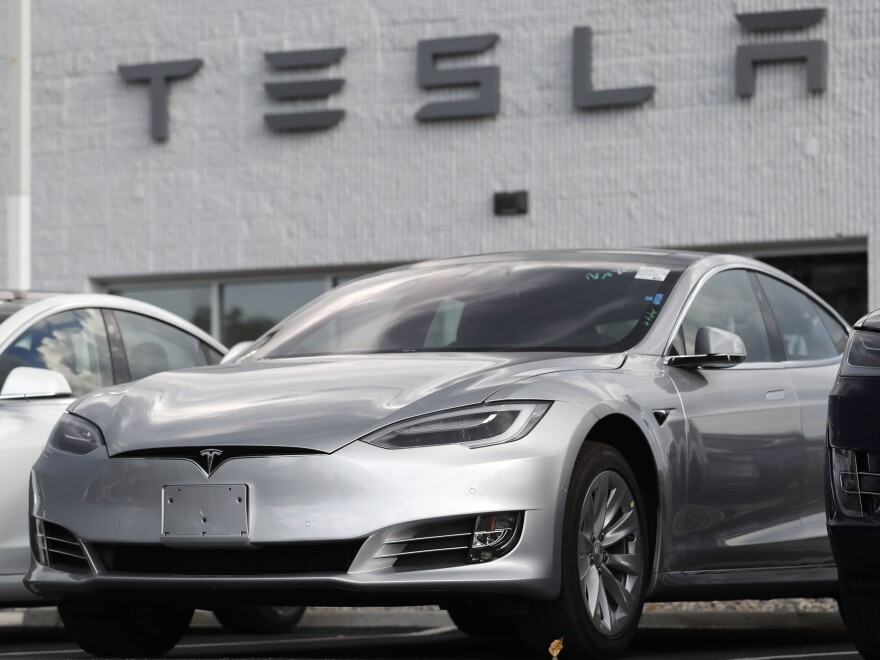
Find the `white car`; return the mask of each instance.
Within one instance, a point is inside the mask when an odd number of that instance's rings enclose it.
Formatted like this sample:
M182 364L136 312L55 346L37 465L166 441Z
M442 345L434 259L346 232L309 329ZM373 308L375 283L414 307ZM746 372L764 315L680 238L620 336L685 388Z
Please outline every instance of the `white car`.
M28 509L28 475L57 420L74 399L97 389L137 380L164 370L218 364L227 349L203 330L173 314L149 304L117 296L98 294L53 294L0 292L0 482L6 486L0 514L0 607L45 605L23 586L22 579L30 564ZM304 607L253 606L218 608L213 611L227 631L243 633L279 633L294 627L304 613Z
M0 514L0 607L45 605L21 583L30 563L28 508L28 475L57 420L74 399L97 389L137 380L161 371L219 363L227 349L201 329L173 314L150 304L122 297L99 294L57 294L0 292L0 482L6 486ZM214 609L214 613L228 631L247 633L280 633L294 626L303 614L304 607L251 606Z

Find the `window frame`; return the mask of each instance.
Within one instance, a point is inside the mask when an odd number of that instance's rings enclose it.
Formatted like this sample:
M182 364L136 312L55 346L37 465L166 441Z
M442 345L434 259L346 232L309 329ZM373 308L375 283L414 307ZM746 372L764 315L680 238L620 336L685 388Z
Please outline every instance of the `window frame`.
M703 275L693 288L681 309L666 342L662 357L669 357L677 334L694 301L708 281L714 276L730 270L741 270L746 272L753 287L757 287L755 293L762 311L762 318L771 346L771 355L781 359L764 362L751 362L747 360L736 365L724 368L739 370L819 366L839 362L842 353L836 357L794 361L786 360L782 338L770 305L757 277L758 273L775 279L806 295L809 300L824 311L844 328L848 339L851 334L851 328L838 313L808 288L795 281L788 281L767 269L743 264L725 264L712 269Z

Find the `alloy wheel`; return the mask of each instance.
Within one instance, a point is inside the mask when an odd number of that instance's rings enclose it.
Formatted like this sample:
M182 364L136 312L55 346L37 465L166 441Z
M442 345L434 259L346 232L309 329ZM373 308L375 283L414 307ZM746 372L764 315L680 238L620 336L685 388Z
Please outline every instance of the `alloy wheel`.
M642 547L635 501L628 485L620 474L610 469L598 474L589 486L581 508L578 536L578 567L581 595L592 623L601 634L612 636L624 629L629 619L637 615L640 607L639 592L643 568Z

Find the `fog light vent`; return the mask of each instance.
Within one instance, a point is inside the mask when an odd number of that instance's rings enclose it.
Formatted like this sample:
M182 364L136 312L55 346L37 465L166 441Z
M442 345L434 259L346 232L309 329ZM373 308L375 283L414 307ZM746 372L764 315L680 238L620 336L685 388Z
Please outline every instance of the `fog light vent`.
M470 563L480 563L495 560L509 553L515 546L521 536L523 512L506 512L482 515L477 518L468 559Z
M833 479L838 503L847 515L856 517L871 516L880 512L880 454L839 448L832 448L832 460L834 475Z
M60 525L34 518L32 527L34 552L38 562L51 568L73 573L91 572L90 566L79 539Z

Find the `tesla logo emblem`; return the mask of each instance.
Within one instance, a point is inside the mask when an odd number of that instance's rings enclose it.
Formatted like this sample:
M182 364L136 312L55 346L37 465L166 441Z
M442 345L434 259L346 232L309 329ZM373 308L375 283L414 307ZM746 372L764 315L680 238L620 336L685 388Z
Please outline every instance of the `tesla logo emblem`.
M205 461L205 471L208 476L210 476L213 470L214 458L224 453L220 450L216 449L205 449L199 452L200 456L204 457Z

